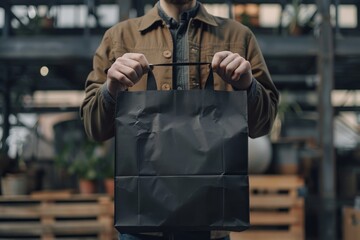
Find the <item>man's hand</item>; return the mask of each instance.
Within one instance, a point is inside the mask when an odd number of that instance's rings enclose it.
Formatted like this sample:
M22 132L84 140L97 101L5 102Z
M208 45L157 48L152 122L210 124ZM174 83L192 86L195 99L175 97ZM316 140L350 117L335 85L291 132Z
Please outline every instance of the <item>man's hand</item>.
M223 51L215 53L212 62L212 67L215 72L226 82L230 84L235 88L241 90L245 90L249 88L252 82L252 77L251 64L237 53L233 53L229 51Z
M148 72L149 68L149 64L146 58L143 54L135 53L127 53L120 57L116 59L116 60L109 69L107 73L107 88L111 96L115 98L117 91L124 91L133 86L139 81L144 74Z

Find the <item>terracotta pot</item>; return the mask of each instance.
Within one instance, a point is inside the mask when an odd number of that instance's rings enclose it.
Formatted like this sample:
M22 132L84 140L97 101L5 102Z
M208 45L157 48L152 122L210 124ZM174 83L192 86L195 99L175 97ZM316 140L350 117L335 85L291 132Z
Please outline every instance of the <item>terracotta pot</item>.
M79 190L80 194L92 194L96 192L96 186L95 181L91 180L81 179L79 181Z
M300 173L299 172L299 144L296 142L278 142L275 144L273 144L274 148L274 167L275 173L282 174L292 175Z
M1 180L2 194L7 196L18 195L23 195L27 194L27 179L26 174L9 174L4 177Z
M112 198L114 195L114 179L112 178L106 178L108 179L104 179L104 184L106 193L110 195Z

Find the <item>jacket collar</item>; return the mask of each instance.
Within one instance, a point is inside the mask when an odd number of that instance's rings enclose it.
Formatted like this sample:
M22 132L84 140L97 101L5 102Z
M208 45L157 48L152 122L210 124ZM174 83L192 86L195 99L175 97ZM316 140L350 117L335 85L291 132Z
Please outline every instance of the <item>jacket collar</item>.
M158 12L158 8L157 4L159 4L159 1L149 12L144 15L142 19L138 28L140 32L144 31L148 29L156 23L162 22L160 23L164 25L163 19L159 16ZM214 26L218 26L218 24L215 19L214 16L208 13L203 5L200 2L200 6L197 14L194 19L198 20L207 24Z
M219 26L218 25L217 21L216 21L214 16L208 13L204 6L200 3L200 5L198 13L195 17L194 19L196 19L209 25L215 26Z

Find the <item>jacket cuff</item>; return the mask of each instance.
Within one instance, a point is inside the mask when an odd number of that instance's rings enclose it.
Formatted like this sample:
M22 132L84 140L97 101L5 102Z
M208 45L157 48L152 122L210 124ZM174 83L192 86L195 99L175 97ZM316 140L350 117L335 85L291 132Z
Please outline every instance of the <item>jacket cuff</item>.
M257 96L257 89L258 83L256 79L254 77L253 80L250 86L247 90L247 99L249 103L253 103L255 100Z
M246 91L247 91L247 99L249 103L251 103L255 101L257 93L257 87L258 83L256 79L254 77L253 79L250 86L249 87ZM240 91L240 90L234 87L232 88L236 91Z
M107 88L107 87L106 83L102 85L101 91L104 101L105 109L107 110L114 109L116 103L115 99L111 96Z

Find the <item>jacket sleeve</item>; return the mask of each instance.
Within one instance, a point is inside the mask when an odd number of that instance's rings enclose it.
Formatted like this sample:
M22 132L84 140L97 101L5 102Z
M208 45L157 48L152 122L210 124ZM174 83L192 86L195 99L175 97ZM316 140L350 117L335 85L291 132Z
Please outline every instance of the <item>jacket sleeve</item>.
M249 137L254 138L268 134L270 132L277 113L279 94L271 78L264 59L260 49L253 33L251 31L248 38L247 58L251 65L254 79L256 82L255 87L255 91L251 91L248 96L248 117Z
M107 77L105 72L111 65L113 61L111 57L112 55L111 38L108 30L104 35L103 39L94 56L93 61L93 68L87 78L85 86L85 97L80 108L80 115L84 125L85 131L90 139L98 141L104 141L114 136L114 122L115 104L106 98L106 79Z

